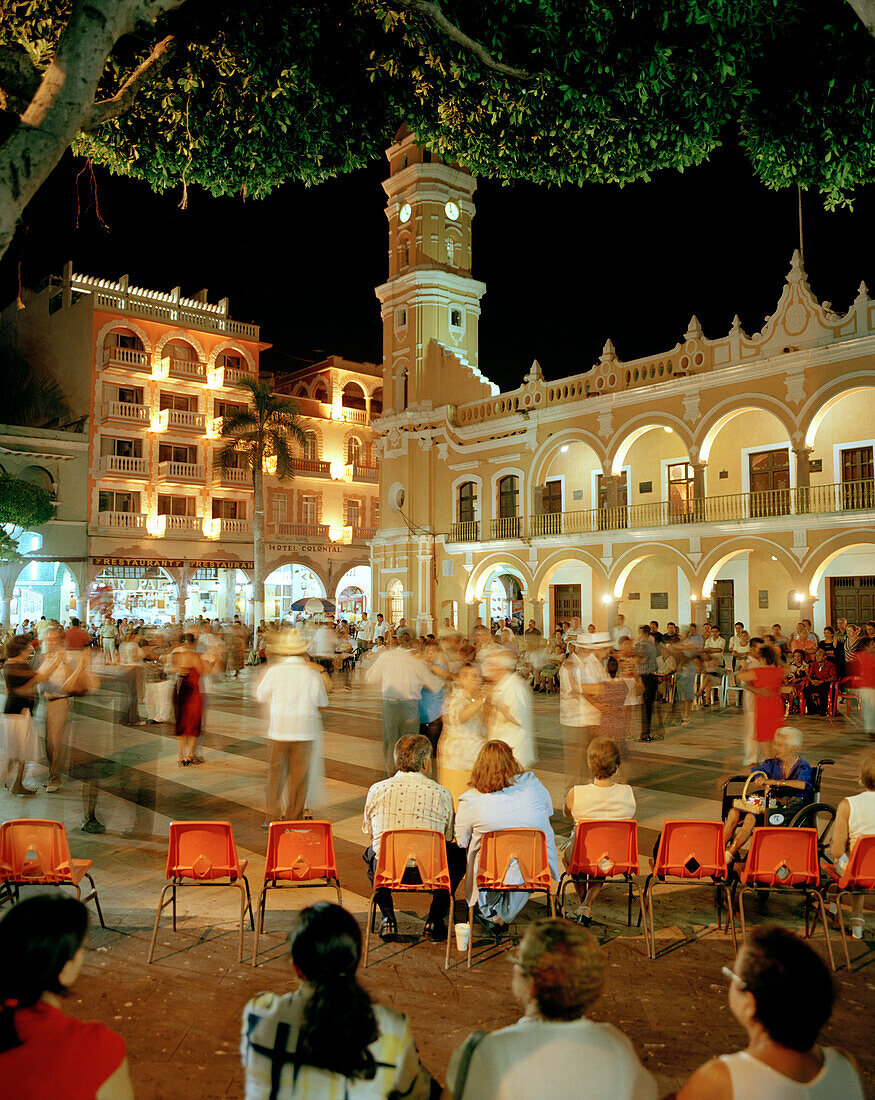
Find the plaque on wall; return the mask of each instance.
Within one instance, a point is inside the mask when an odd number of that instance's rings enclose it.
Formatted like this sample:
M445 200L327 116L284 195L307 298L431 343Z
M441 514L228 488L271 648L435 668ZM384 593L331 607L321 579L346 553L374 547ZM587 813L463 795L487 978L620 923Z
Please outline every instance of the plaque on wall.
M635 601L640 600L640 592L630 592L626 594L626 599L630 601Z
M758 590L758 605L759 609L768 609L769 605L769 594L768 590Z
M653 493L653 485L652 481L647 481L645 482L639 482L639 493L642 494Z
M651 598L650 603L651 609L668 609L669 605L667 592L651 592Z
M822 459L809 459L809 471L818 473L822 472Z

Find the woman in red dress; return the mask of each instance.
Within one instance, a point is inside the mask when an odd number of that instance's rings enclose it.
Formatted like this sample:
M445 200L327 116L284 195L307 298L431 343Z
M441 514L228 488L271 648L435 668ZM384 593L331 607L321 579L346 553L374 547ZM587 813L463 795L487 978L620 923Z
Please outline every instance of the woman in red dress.
M179 740L178 761L179 767L202 763L202 758L194 754L196 740L200 736L203 714L203 699L200 681L206 669L204 663L194 649L195 639L193 634L184 634L181 643L172 653L173 668L178 677L175 699L175 734Z
M762 645L758 656L759 664L736 674L736 681L746 682L754 696L754 736L763 760L774 756L774 737L776 730L784 724L784 705L781 690L784 679L784 672L771 646Z

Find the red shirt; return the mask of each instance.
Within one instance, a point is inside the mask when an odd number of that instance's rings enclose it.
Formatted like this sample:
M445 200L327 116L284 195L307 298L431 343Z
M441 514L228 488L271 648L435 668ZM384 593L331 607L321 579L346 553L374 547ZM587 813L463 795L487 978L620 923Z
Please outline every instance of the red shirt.
M87 631L80 627L71 627L66 630L64 635L66 648L72 650L80 650L91 646L93 641L91 636Z
M126 1055L124 1041L117 1033L97 1022L83 1022L65 1015L58 1009L44 1002L38 1002L33 1007L16 1010L14 1017L15 1028L23 1044L0 1054L0 1097L14 1097L18 1100L44 1100L50 1096L68 1100L94 1100L99 1088L121 1065Z

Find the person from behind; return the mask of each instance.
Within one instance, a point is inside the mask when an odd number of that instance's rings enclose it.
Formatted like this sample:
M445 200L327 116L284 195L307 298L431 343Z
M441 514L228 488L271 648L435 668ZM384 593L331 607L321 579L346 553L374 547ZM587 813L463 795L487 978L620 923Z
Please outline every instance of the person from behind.
M525 1100L548 1096L557 1100L650 1100L658 1095L655 1080L641 1064L628 1038L611 1024L589 1020L585 1014L598 1001L604 983L604 959L601 947L589 931L567 920L548 918L532 922L524 935L513 968L512 991L524 1014L518 1022L478 1039L476 1032L452 1054L446 1090L458 1100Z
M846 797L839 802L831 838L831 854L835 863L835 872L839 877L844 873L850 858L850 854L860 837L875 834L875 752L869 752L863 758L860 768L860 793ZM863 939L865 895L859 894L852 897L852 913L850 924L852 936L857 939Z
M83 904L70 897L38 895L22 901L6 912L0 923L0 1094L22 1100L45 1100L48 1096L73 1100L127 1100L133 1096L124 1041L117 1033L97 1022L85 1022L66 1016L61 1010L62 1002L75 984L83 964L89 914Z
M319 902L301 912L290 935L291 966L302 985L294 992L283 994L268 992L255 995L243 1010L240 1051L246 1079L245 1100L282 1100L296 1096L330 1097L342 1096L349 1100L381 1100L392 1095L422 1100L430 1095L431 1077L420 1064L409 1022L402 1013L374 1004L355 978L361 955L361 933L356 919L342 907L326 902Z
M730 981L728 1000L731 1013L747 1034L748 1044L744 1050L714 1058L698 1069L677 1095L677 1100L746 1100L753 1097L782 1099L809 1097L813 1100L863 1100L863 1089L853 1059L836 1048L818 1046L818 1035L831 1016L835 995L831 975L825 963L809 945L787 929L767 924L751 930L739 952L732 969L723 968Z

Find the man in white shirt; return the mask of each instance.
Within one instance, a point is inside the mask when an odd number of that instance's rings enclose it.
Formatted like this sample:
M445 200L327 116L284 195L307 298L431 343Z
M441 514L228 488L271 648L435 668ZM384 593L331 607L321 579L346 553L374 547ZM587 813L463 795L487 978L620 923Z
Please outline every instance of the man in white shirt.
M419 732L419 703L423 686L434 692L443 688L443 683L412 650L399 645L388 649L376 659L366 674L366 683L379 687L383 701L383 741L386 776L394 775L394 746L399 737Z
M372 645L374 625L373 621L369 619L367 612L364 612L361 619L357 625L356 634L356 643L359 654L370 649Z
M310 643L310 655L331 675L334 669L334 659L338 646L338 636L332 621L326 621L319 625Z
M271 820L301 820L306 805L317 803L320 795L318 788L323 771L322 754L322 722L320 710L328 705L325 673L307 659L307 641L297 629L282 632L272 645L271 651L275 658L256 689L256 699L269 707L268 737L271 743L268 786L268 817L262 826L267 828Z
M393 747L393 758L397 770L394 775L371 786L366 799L362 831L371 837L371 844L364 853L368 876L373 884L382 835L388 831L399 829L427 829L442 832L447 842L447 853L452 895L466 871L466 853L452 842L454 817L452 794L429 777L432 765L432 747L428 738L419 734L400 737ZM424 933L432 942L445 942L447 937L446 919L450 906L451 895L445 891L434 891ZM379 934L385 941L397 935L397 925L391 892L381 889L376 892L376 901L382 915ZM408 868L403 879L411 883L422 882L417 868Z
M502 647L516 652L516 646L515 637L506 620L502 618L499 621L499 626L494 636L496 643Z
M478 1041L474 1034L452 1054L446 1087L455 1096L501 1100L529 1100L533 1097L573 1096L582 1100L656 1100L656 1080L641 1064L629 1039L611 1024L589 1020L585 1013L598 999L604 983L604 961L601 947L590 932L571 921L549 918L532 921L523 937L512 975L512 991L525 1015L515 1024L492 1032Z
M378 614L373 628L372 639L373 643L381 640L385 641L390 632L389 625L385 622L382 614Z
M534 721L532 709L532 694L529 684L516 673L517 657L512 651L499 650L483 660L483 676L490 686L487 709L487 739L503 741L508 744L522 767L530 768L537 758L534 737Z
M625 623L625 616L619 612L616 616L615 625L611 632L613 642L615 649L619 644L621 639L626 638L632 638L632 634L631 630Z

